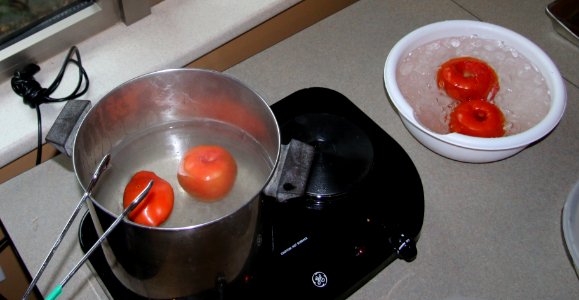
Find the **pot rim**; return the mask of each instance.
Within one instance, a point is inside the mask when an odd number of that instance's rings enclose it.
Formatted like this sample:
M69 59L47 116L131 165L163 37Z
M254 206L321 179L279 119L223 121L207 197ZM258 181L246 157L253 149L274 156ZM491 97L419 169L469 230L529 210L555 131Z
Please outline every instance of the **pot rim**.
M188 226L176 227L158 227L148 226L133 222L126 217L124 221L130 225L146 229L158 231L177 231L186 230L203 227L217 223L248 207L254 201L259 198L259 195L271 179L278 165L281 151L281 139L279 125L275 116L271 108L266 102L264 97L253 88L232 75L227 74L213 70L194 68L174 68L170 69L165 69L151 72L137 76L125 82L114 88L104 95L91 109L85 117L85 120L92 110L99 105L100 101L105 98L133 82L160 74L165 73L197 72L210 74L224 77L246 88L257 96L258 99L265 105L268 115L275 121L276 125L274 129L277 142L277 149L272 167L266 179L256 194L249 198L245 203L235 210L218 218L206 222ZM73 163L73 167L77 181L83 190L86 193L86 188L78 174L79 171L75 162L76 151L73 151L72 159ZM91 203L95 205L112 218L119 217L102 205L91 195L90 197ZM74 140L73 149L76 148L76 140L79 135L75 135Z

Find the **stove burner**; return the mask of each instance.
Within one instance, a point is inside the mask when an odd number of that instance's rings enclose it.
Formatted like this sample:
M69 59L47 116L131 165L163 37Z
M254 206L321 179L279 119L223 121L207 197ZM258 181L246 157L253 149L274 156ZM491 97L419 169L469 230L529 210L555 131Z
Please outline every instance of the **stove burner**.
M260 221L254 245L254 253L249 259L243 272L231 282L216 282L216 287L200 294L188 296L182 299L345 299L396 259L412 261L416 255L415 244L423 223L424 211L424 198L421 180L410 158L392 138L342 94L325 88L309 88L293 93L271 106L280 127L282 144L287 144L294 138L315 147L314 159L305 195L281 203L274 198L263 195ZM113 274L100 248L90 258L91 265L114 299L142 299L121 284ZM97 238L91 218L88 214L81 223L79 238L83 251L87 251Z
M314 114L310 113L296 117L286 124L282 125L281 136L289 136L315 147L315 154L306 189L307 194L318 199L326 197L341 195L347 192L365 178L371 168L373 157L373 151L372 144L367 134L353 123L342 117L325 113Z

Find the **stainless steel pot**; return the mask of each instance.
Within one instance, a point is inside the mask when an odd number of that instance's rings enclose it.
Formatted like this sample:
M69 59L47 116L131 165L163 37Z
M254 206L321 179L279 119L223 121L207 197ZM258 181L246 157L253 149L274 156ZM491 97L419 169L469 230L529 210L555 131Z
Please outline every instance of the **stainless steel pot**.
M96 165L106 153L111 153L111 169L103 175L89 207L97 230L101 235L122 209L123 188L134 173L144 169L153 171L172 184L175 191L175 206L169 220L159 228L147 227L131 222L122 222L103 245L106 258L116 277L128 288L140 295L151 298L171 298L191 295L214 287L217 280L231 281L240 273L250 255L255 238L260 206L259 194L269 180L276 166L280 151L279 129L274 116L264 99L240 81L221 73L196 69L177 69L156 72L136 78L116 88L99 101L87 114L76 133L73 149L73 167L81 186L85 189ZM180 158L189 148L199 144L220 144L232 152L238 164L237 182L228 196L219 202L207 203L195 200L186 194L177 182L177 168Z

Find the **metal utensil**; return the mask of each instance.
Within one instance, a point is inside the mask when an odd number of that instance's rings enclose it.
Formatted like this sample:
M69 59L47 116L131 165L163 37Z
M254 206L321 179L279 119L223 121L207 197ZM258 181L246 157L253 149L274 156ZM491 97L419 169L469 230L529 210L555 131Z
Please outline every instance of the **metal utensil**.
M101 175L108 167L110 162L110 154L106 154L101 161L94 172L87 188L85 192L59 235L41 266L28 287L22 299L27 299L30 293L40 278L46 267L56 251L80 210L84 205L86 200L89 198Z
M153 180L150 180L146 187L143 190L131 203L128 207L123 210L123 211L108 228L103 234L72 269L59 284L56 288L52 290L46 298L46 300L52 300L57 298L62 292L62 290L65 285L76 272L84 263L96 249L112 231L122 220L126 216L144 199L150 190L154 182Z

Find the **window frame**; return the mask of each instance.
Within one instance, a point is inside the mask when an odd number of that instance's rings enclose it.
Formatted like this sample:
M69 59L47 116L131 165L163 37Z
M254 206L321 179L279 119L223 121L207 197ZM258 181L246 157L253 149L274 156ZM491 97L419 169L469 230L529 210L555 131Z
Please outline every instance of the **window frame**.
M0 51L0 82L4 82L12 77L15 71L31 63L39 63L64 51L86 39L110 27L120 21L124 21L127 26L150 14L150 7L161 1L155 0L97 0L93 4L11 45Z

